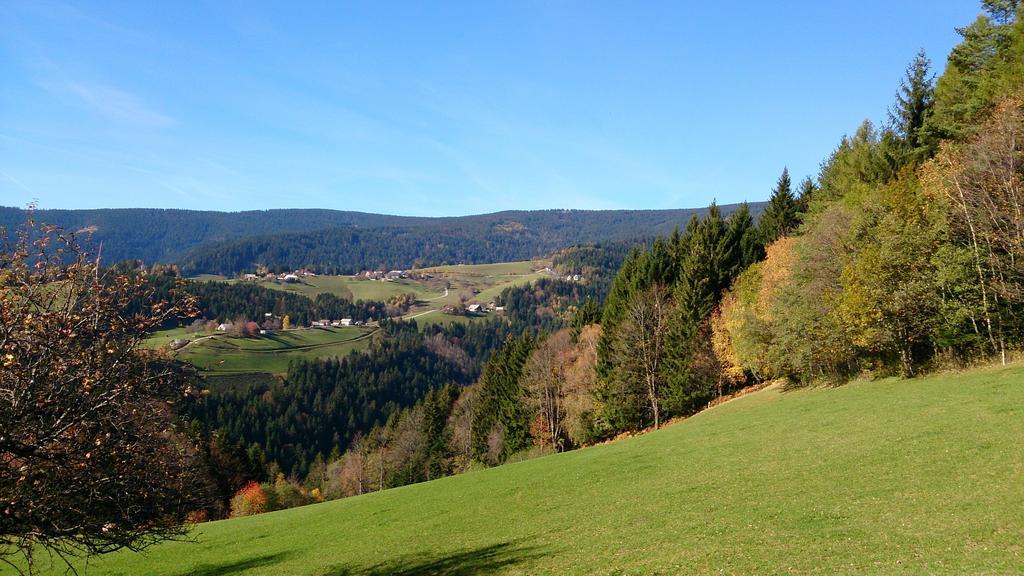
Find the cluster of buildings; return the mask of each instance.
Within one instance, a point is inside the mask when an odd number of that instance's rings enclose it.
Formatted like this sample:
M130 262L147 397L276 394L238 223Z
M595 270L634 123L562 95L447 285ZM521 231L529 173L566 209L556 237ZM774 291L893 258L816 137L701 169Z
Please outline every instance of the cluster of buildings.
M297 270L293 272L276 274L270 273L263 275L252 273L246 273L242 275L242 279L246 281L273 280L292 283L299 282L302 277L316 277L317 274L308 270Z
M445 306L441 309L445 313L454 315L463 312L471 314L485 314L493 312L503 312L506 308L503 306L498 306L493 302L485 305L475 303L466 305L464 309L460 310L458 307L451 305Z
M360 320L354 321L350 318L342 318L344 319L332 320L323 319L321 320L314 320L311 324L312 327L336 327L359 326L365 325L365 322Z
M369 270L362 273L360 276L370 280L392 281L396 280L409 278L409 274L408 271L401 270L383 271L369 271Z

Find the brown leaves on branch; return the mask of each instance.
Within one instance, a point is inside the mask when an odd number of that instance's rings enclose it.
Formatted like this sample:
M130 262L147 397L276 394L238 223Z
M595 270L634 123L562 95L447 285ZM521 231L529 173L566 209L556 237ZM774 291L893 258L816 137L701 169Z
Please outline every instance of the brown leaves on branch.
M206 508L209 492L193 446L176 432L172 403L185 392L189 374L179 365L139 347L148 333L174 318L192 316L195 303L186 297L150 304L152 293L143 277L108 272L80 246L73 235L51 226L38 226L32 220L12 235L0 230L0 373L0 560L20 570L32 571L34 555L42 549L63 559L126 548L134 550L184 534L182 524L189 512Z

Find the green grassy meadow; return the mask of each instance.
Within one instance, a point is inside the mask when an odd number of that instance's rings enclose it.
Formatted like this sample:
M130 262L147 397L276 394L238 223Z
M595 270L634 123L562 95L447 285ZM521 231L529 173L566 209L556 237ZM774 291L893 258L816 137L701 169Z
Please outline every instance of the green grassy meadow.
M373 328L339 327L335 328L317 328L276 331L269 335L249 338L242 338L219 334L196 341L174 353L176 358L190 363L202 370L213 372L266 372L276 374L285 374L290 360L298 358L311 359L346 355L353 350L364 350L369 344L368 336Z
M260 282L263 287L300 294L312 298L321 293L329 293L344 297L350 294L354 300L370 300L385 301L394 296L409 293L415 294L418 299L425 299L443 295L444 287L436 288L417 281L406 279L391 281L374 281L348 276L319 276L315 277L305 277L299 282L294 283L274 282Z
M894 379L788 392L769 389L735 400L653 433L590 448L373 494L257 516L199 525L193 541L163 544L144 554L120 553L91 562L88 575L292 575L333 576L458 574L566 574L597 575L700 574L1007 574L1024 572L1024 368L1019 365L902 381Z
M168 345L175 339L191 340L216 334L216 332L203 331L199 332L188 332L187 327L179 327L177 328L168 329L158 331L147 337L143 344L145 348L156 349Z

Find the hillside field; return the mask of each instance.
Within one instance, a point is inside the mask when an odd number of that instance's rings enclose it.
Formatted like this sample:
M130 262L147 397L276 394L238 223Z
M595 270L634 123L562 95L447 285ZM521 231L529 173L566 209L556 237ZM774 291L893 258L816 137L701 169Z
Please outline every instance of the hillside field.
M212 372L263 372L282 374L286 372L290 360L300 358L311 359L346 355L353 350L365 349L369 343L367 336L373 332L373 328L340 327L336 328L315 328L278 331L266 336L243 338L220 334L198 338L187 346L173 353L177 359L191 363L201 370Z
M343 500L251 517L203 524L194 531L194 541L162 544L145 554L120 553L91 562L87 575L297 575L334 576L458 574L579 574L583 575L712 574L1005 574L1024 572L1024 368L1018 365L903 381L894 379L786 392L774 387L725 404L657 432L586 449Z
M300 282L292 283L260 280L259 284L267 288L296 293L312 298L321 293L329 293L342 297L350 296L355 300L372 300L385 301L394 296L410 293L415 295L417 303L404 318L417 320L421 324L471 321L471 318L441 314L440 310L447 305L457 305L464 294L470 303L489 304L506 288L530 283L551 274L543 271L552 264L548 260L532 260L492 264L444 266L420 269L414 272L433 276L428 279L370 280L353 276L325 276L303 277ZM220 276L202 275L193 280L213 281L240 282Z
M536 260L494 264L446 266L417 270L433 277L428 279L403 279L392 281L367 280L349 276L320 276L304 278L298 283L260 281L260 285L273 289L298 293L314 299L318 293L330 293L344 297L350 295L355 299L386 300L394 295L414 293L418 301L403 318L414 319L422 326L437 323L466 323L485 316L454 316L440 312L445 305L457 305L464 294L470 302L485 304L492 302L506 288L530 283L551 273L543 271L550 265L550 261ZM296 358L312 359L347 355L351 350L364 350L369 344L368 336L374 329L373 325L362 328L303 329L276 332L269 336L238 338L215 332L190 333L184 327L158 331L145 341L146 348L159 348L178 338L193 341L187 347L171 353L178 359L189 362L201 370L214 373L260 372L278 374L286 373L289 360ZM220 276L203 275L192 279L198 281L240 282Z

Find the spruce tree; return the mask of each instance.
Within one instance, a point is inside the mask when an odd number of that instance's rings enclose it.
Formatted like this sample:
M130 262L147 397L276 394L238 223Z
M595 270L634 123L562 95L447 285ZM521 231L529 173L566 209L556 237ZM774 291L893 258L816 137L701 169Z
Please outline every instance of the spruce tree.
M896 96L896 103L890 111L890 127L899 139L905 152L911 161L920 161L929 155L935 145L935 139L929 135L925 125L932 112L934 97L934 75L930 73L931 62L922 48L917 54L907 69Z
M728 234L728 248L729 258L725 264L730 281L752 264L764 258L764 248L750 212L748 204L744 201L738 209L731 214L728 220L729 227Z
M768 205L762 215L759 226L763 242L767 245L795 230L799 222L798 208L797 201L791 189L791 181L788 168L784 168L770 199Z
M504 462L509 456L529 446L530 437L529 430L530 417L523 396L523 390L520 383L526 361L535 346L535 340L528 331L516 338L510 335L498 353L488 363L480 380L480 389L477 409L474 414L471 435L472 450L476 459L493 464ZM502 444L500 454L491 454L490 436L495 429L502 429ZM489 457L496 457L496 461L491 461Z
M699 324L710 312L717 302L720 292L727 287L736 258L729 228L716 205L712 204L706 217L699 221L693 219L687 230L688 246L679 263L679 276L673 292L675 308L669 322L664 365L666 369L666 380L663 393L662 404L666 417L682 414L691 409L695 398L699 397L703 384L692 377L690 368Z
M598 359L596 368L599 379L605 380L609 377L612 366L611 355L611 349L612 335L621 322L625 314L625 308L638 282L642 265L643 256L639 250L634 248L623 263L612 282L601 316L602 333L598 341L597 351Z
M799 189L797 198L798 212L803 215L808 212L811 200L817 191L817 187L813 180L809 177L805 177L801 182Z

